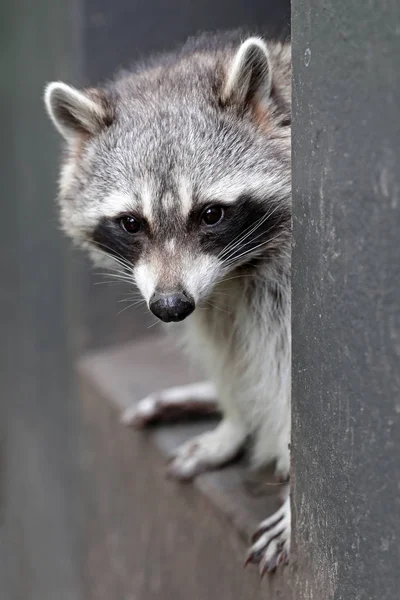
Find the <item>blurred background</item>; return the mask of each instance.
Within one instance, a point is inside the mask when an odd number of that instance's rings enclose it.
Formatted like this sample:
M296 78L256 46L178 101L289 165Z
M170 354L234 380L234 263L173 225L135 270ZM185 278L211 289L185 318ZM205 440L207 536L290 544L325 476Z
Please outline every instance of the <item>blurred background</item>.
M85 483L82 479L80 447L82 433L80 399L74 366L81 353L160 333L142 309L122 311L118 302L125 290L118 285L94 285L105 279L94 272L83 254L72 249L59 229L56 196L60 142L44 112L42 97L45 84L55 78L77 85L94 84L149 52L169 49L201 30L228 29L243 25L272 28L289 32L290 0L146 0L34 0L3 0L1 7L0 97L3 123L0 150L2 220L0 242L1 399L0 464L0 599L58 600L83 598L81 567L87 552L85 537Z

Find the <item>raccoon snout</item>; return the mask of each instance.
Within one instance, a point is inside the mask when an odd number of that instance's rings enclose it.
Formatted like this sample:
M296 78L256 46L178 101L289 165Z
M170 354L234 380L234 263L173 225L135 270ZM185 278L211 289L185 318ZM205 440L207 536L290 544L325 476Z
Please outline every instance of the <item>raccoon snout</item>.
M187 292L181 292L169 294L162 294L155 292L150 300L149 305L151 312L161 320L165 322L175 322L182 321L194 311L195 307L194 299Z

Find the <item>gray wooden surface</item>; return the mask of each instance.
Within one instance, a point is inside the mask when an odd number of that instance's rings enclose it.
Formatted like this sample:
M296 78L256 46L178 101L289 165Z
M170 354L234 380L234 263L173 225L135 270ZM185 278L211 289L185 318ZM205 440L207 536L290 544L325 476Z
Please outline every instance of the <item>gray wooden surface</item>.
M258 479L258 494L249 486L249 476L243 461L214 472L202 474L191 483L179 483L165 477L166 459L174 448L191 437L214 426L216 422L208 419L202 423L181 423L155 426L146 431L138 431L122 426L119 419L122 410L152 391L171 385L184 384L198 379L198 374L187 366L183 358L166 338L154 338L89 355L79 365L83 394L83 414L85 426L82 449L85 488L88 510L85 520L85 599L129 598L199 599L289 598L287 568L260 581L256 567L243 568L244 557L250 537L259 521L273 512L279 505L276 486L268 485L268 478Z
M399 243L400 221L400 67L400 5L398 0L359 2L340 0L294 0L293 5L293 60L294 82L293 147L294 235L293 268L293 468L295 475L295 539L298 543L298 597L322 600L394 600L400 597L400 367L400 247Z
M72 78L76 43L71 21L72 3L15 0L1 4L0 99L2 110L2 133L0 145L1 192L0 285L1 372L0 383L1 418L0 427L4 427L1 468L3 494L1 511L4 521L2 528L4 584L0 590L1 600L68 600L80 598L78 504L78 438L77 397L73 390L71 350L69 335L69 257L66 243L58 229L57 208L54 201L56 190L58 137L52 131L43 110L43 87L50 78Z

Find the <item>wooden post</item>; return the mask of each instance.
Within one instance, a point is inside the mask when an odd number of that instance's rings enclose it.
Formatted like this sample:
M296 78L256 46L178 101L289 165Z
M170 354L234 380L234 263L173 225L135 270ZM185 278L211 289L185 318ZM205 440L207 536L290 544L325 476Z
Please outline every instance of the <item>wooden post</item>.
M296 598L357 600L365 598L391 600L399 597L400 566L400 307L400 72L398 62L400 51L400 4L396 1L347 2L343 0L294 0L292 6L293 67L294 71L293 150L294 245L293 254L293 416L294 528L296 562Z

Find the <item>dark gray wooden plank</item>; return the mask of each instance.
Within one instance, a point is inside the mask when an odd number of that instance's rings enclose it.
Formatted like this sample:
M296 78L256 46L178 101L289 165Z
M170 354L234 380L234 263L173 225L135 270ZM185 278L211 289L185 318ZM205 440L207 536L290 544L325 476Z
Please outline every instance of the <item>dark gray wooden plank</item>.
M57 208L54 201L56 190L58 140L44 114L42 97L45 82L54 77L70 77L74 68L76 22L72 25L74 3L38 1L34 3L18 1L2 4L1 69L0 95L2 110L2 136L0 144L2 226L0 259L1 277L0 295L1 363L0 393L2 418L0 426L5 426L2 463L2 513L4 524L1 533L7 587L0 589L1 598L16 600L80 599L78 505L78 470L76 397L73 392L69 331L69 258L66 244L58 230Z
M293 155L294 226L293 279L293 466L295 477L295 536L299 566L298 598L357 600L366 598L388 600L399 598L400 574L400 403L400 310L400 249L399 242L400 220L400 124L398 109L400 104L399 37L400 6L396 0L363 2L299 0L293 1L293 62L294 76Z

